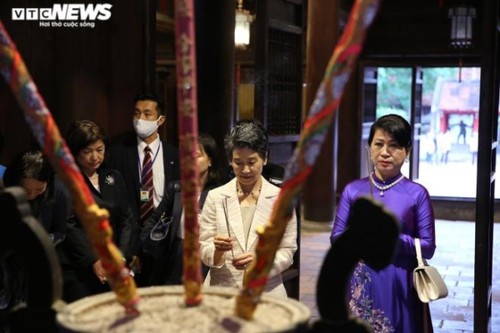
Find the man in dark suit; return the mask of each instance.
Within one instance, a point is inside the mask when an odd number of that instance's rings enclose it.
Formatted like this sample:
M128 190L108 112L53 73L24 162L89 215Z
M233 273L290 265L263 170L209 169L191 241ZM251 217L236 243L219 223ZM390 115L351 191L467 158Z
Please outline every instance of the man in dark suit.
M137 225L137 244L135 248L142 262L142 272L136 278L139 285L146 285L150 259L147 255L142 252L139 238L139 234L144 222L161 201L167 184L173 180L178 180L180 175L178 149L160 139L158 128L165 123L166 119L157 97L153 94L144 93L137 96L134 102L133 123L135 132L125 136L110 145L108 161L110 167L119 170L124 177L127 189L128 200ZM147 191L142 183L144 176L144 161L146 157L146 146L152 163L152 179L153 187L152 191ZM144 206L151 198L154 205L152 210L145 210Z
M141 238L144 247L144 251L151 254L154 259L154 263L149 282L150 285L178 285L182 284L183 268L183 243L184 235L182 231L183 221L183 213L182 194L180 190L180 182L176 181L168 184L164 199L146 222L141 234ZM202 210L207 194L213 187L209 185L200 193L200 197L198 202L200 211ZM202 275L204 279L208 272L209 268L202 264Z

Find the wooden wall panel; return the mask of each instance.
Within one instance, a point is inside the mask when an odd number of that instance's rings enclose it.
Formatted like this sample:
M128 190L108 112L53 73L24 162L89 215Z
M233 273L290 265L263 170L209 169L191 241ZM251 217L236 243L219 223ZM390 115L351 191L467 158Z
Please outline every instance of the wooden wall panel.
M39 21L12 21L11 16L11 8L39 8L52 7L54 1L1 0L0 5L0 18L17 46L46 103L63 133L72 121L85 118L95 121L102 125L110 137L131 128L131 121L134 96L143 89L145 67L143 69L143 36L144 32L141 2L112 2L111 17L108 21L96 21L94 28L39 27ZM0 162L6 163L18 152L29 147L31 140L30 132L21 115L21 111L3 81L0 84L0 130L6 138L6 146ZM66 1L65 3L77 3L77 1Z

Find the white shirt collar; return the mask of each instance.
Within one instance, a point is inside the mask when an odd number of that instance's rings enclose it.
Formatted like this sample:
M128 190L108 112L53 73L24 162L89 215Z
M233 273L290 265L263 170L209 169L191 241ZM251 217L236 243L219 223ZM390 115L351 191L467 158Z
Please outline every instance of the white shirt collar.
M160 136L158 134L154 141L149 144L149 147L153 153L154 155L157 151L161 142L160 140ZM146 146L148 146L145 142L138 137L137 136L138 147L139 153L143 153Z

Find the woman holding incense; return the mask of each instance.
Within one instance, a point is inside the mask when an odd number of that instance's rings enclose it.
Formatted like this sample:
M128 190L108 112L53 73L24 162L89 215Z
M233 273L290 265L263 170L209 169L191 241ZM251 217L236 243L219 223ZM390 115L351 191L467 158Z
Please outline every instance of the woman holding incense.
M256 229L269 221L273 205L278 196L280 189L267 181L262 175L262 170L268 159L268 136L263 126L257 120L241 120L235 124L225 139L225 148L228 159L235 176L231 181L209 192L202 212L200 224L200 247L202 262L211 268L204 285L242 288L245 270L255 257L254 251L258 240ZM297 248L297 224L296 217L294 214L289 223L274 260L265 291L283 297L287 296L280 274L293 264L293 256Z

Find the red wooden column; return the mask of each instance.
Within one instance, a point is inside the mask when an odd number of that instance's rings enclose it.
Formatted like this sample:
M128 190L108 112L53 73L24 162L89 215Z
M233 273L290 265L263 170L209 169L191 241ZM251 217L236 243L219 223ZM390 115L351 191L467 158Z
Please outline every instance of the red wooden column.
M317 90L323 78L325 70L339 36L338 25L340 8L338 1L308 1L308 21L306 56L306 81L307 85L305 106L307 111L314 100ZM335 204L335 179L336 173L334 169L336 144L335 133L335 126L333 126L323 144L322 151L310 176L304 188L303 207L303 212L305 220L328 222L332 220Z

